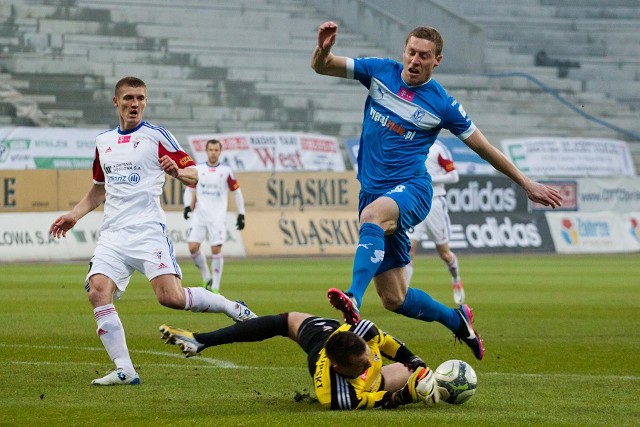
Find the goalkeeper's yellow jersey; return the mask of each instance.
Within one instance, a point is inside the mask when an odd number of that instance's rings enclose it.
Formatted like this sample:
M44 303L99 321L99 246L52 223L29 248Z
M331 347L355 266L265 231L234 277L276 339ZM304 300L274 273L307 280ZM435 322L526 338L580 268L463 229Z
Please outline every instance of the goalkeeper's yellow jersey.
M343 324L333 334L340 332L350 331L362 337L367 343L371 350L370 359L371 364L370 368L357 378L347 378L335 372L323 348L319 353L313 378L315 393L320 403L327 409L364 409L384 406L391 399L391 392L380 390L382 383L381 369L383 365L382 357L398 362L407 363L413 355L405 345L400 341L380 330L370 321L362 319L357 325Z

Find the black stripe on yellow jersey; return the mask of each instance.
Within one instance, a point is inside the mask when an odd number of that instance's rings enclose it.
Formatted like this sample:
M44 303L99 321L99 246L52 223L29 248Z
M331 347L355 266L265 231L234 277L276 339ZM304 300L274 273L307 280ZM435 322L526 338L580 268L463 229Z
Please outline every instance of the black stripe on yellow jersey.
M334 371L329 360L326 356L324 348L319 352L313 379L315 392L319 401L325 408L338 410L351 409L361 409L388 406L391 399L392 392L381 390L383 383L381 372L383 364L383 357L392 361L407 364L414 355L402 342L378 329L374 323L364 319L355 325L344 324L334 331L332 335L340 332L349 331L357 334L365 340L371 351L370 359L371 365L362 375L356 378L347 378Z

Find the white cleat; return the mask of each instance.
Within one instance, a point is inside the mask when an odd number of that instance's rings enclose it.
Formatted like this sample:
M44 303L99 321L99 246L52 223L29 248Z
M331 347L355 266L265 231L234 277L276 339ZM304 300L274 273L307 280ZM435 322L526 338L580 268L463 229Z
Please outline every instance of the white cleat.
M237 316L233 318L235 322L241 322L258 317L253 311L248 308L245 302L240 300L236 302L236 306L239 311Z
M91 384L96 385L108 386L111 385L140 385L140 380L138 374L130 374L126 372L122 369L117 369L110 372L106 375L104 377L92 380Z

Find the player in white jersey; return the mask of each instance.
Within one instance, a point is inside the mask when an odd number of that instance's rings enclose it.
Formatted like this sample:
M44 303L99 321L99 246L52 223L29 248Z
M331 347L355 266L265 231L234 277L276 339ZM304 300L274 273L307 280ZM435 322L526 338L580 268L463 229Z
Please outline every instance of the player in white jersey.
M405 266L408 286L410 286L413 270L413 260L417 245L425 235L434 243L439 256L443 260L451 274L454 302L459 305L464 303L465 295L459 272L459 267L456 255L451 250L449 246L450 220L447 207L445 184L452 184L459 181L459 176L454 164L451 153L448 149L440 140L436 140L430 148L425 165L432 178L433 196L431 208L426 219L407 232L411 243L410 254L412 261Z
M244 199L239 185L230 167L219 163L219 159L222 151L222 145L220 141L211 138L206 144L207 163L197 165L199 179L196 187L186 187L184 195L184 218L188 219L191 212L193 213L187 239L189 251L194 262L200 271L205 288L215 293L219 292L224 260L222 252L222 247L226 237L226 219L228 207L228 191L233 193L238 214L236 224L237 230L242 230L245 225ZM199 250L203 240L207 240L211 246L211 272L208 268L205 255Z
M165 215L159 200L167 173L186 185L196 185L198 177L194 162L167 130L142 120L147 101L146 83L135 77L125 77L116 84L113 100L119 119L119 126L96 136L96 149L93 167L93 184L82 200L67 213L57 218L50 227L49 233L58 238L63 237L84 216L104 203L104 219L97 245L90 263L85 285L97 324L97 334L117 369L91 382L97 385L120 385L141 383L128 352L123 325L113 303L126 289L133 272L137 270L146 275L161 305L171 308L199 312L223 312L236 321L245 320L256 316L245 305L211 293L201 287L183 288L181 284L181 272L165 228Z

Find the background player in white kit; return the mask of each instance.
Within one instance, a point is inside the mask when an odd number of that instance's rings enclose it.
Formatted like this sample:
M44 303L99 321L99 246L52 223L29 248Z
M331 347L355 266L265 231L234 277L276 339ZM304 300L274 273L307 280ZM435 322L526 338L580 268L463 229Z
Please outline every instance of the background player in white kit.
M443 260L451 274L454 302L459 305L463 304L465 299L464 290L460 276L457 257L449 248L450 221L447 204L445 184L452 184L459 181L459 176L454 164L451 153L441 141L436 140L429 150L428 156L425 162L428 171L432 178L433 194L431 209L426 219L407 232L411 242L410 254L412 261L405 266L407 279L407 283L410 285L413 269L413 260L417 245L425 234L435 245L439 256Z
M244 199L238 183L230 167L219 163L222 147L222 143L214 138L206 142L207 162L196 166L198 171L198 183L195 188L187 186L184 195L184 218L188 219L192 211L193 215L187 238L189 251L194 262L200 271L205 288L215 293L219 292L224 261L222 251L222 246L226 238L226 220L228 205L228 191L233 193L238 214L236 228L241 231L245 225ZM206 258L200 248L203 240L207 240L211 246L211 272L208 268Z
M181 272L165 228L166 218L159 200L167 173L186 185L196 185L198 177L194 162L168 130L143 121L143 114L147 101L146 83L135 77L125 77L116 83L113 101L119 120L119 126L96 136L96 150L93 165L93 185L79 203L69 212L56 219L50 227L49 233L57 238L62 237L84 216L104 203L104 218L98 242L90 262L85 285L98 327L97 333L117 369L91 382L97 385L120 385L141 383L128 352L123 325L113 303L126 289L134 271L138 270L148 278L160 304L169 308L199 312L223 312L238 322L256 316L243 305L207 291L201 287L183 288L181 284Z

